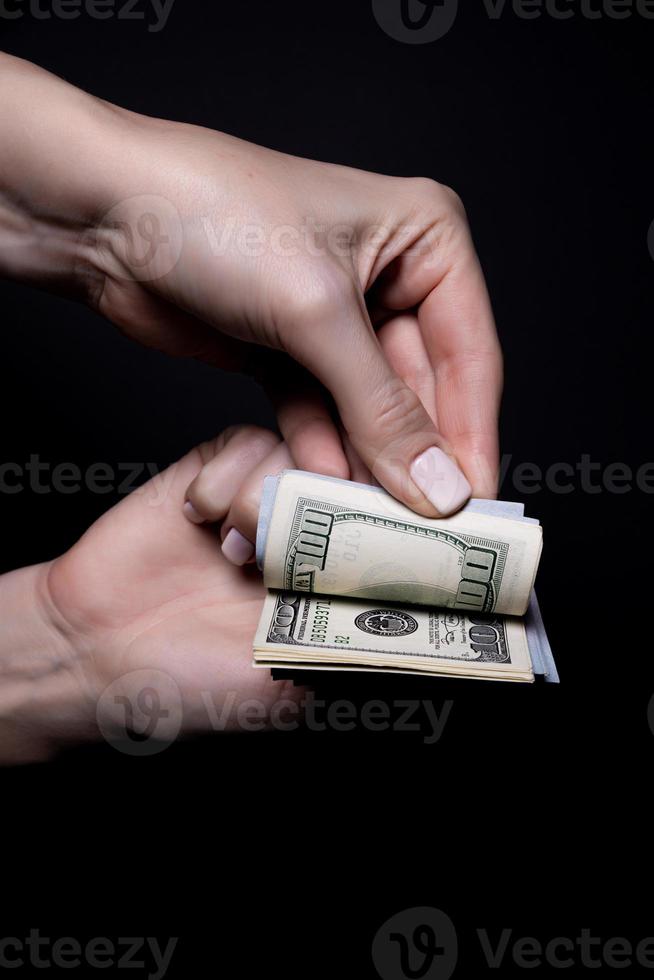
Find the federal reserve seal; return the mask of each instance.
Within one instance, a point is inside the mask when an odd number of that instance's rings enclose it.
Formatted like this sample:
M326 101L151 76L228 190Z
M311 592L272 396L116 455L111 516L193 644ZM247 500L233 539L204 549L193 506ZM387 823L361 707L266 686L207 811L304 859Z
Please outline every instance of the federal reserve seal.
M362 631L373 635L395 637L408 635L416 631L419 625L415 618L402 610L384 609L375 609L359 614L355 619L355 626Z

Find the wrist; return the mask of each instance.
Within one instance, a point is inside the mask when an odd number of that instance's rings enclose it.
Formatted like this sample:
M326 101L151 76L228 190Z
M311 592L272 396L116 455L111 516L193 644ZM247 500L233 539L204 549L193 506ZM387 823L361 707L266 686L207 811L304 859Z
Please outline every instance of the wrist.
M119 154L125 154L120 134L124 126L122 111L81 91L58 78L22 60L0 53L0 275L91 300L102 287L102 272L97 257L96 227L117 199L120 170Z
M15 570L0 577L0 748L0 764L42 761L53 755L63 744L85 740L96 733L94 699L85 678L83 659L50 600L47 582L50 563Z

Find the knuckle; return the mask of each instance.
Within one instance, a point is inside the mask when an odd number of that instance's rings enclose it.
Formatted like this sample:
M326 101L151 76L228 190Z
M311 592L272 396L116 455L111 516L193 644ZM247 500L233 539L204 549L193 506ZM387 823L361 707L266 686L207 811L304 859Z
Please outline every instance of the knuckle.
M415 195L424 199L432 199L440 196L440 191L443 186L437 181L431 178L422 176L405 178L407 185Z
M459 194L450 186L430 178L421 177L407 178L413 194L417 197L422 204L462 219L467 220L465 207Z
M214 497L213 488L207 474L206 470L202 470L188 488L187 497L198 511L205 516L211 514L214 509Z
M380 396L377 411L377 420L378 430L385 443L401 437L404 433L420 431L426 427L426 413L418 397L398 378L397 381L386 386Z
M224 429L216 436L196 446L203 467L207 465L225 449L227 445L233 441L243 441L255 445L263 443L272 447L279 439L272 431L259 426L251 424L233 424Z
M289 417L284 420L282 428L285 438L291 450L299 444L310 444L315 440L319 439L328 431L332 424L330 420L323 414L316 413L312 415Z
M245 424L240 426L234 427L237 430L232 438L238 441L238 445L243 444L243 449L247 454L256 456L269 451L279 442L279 438L272 430L252 424Z
M199 455L199 459L201 467L206 466L224 447L227 430L223 430L217 436L198 445L195 450Z
M466 210L462 198L454 189L447 185L440 184L440 195L446 203L450 212L463 220L467 220Z
M232 439L244 430L248 428L248 426L239 424L235 424L227 427L216 437L216 449L218 450L228 443Z

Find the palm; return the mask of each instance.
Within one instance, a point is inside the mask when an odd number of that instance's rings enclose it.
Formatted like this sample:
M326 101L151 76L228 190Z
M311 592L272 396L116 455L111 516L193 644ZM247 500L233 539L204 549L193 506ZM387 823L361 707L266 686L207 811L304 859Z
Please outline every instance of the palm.
M223 559L215 529L194 526L183 517L182 507L185 489L203 465L197 449L103 515L69 552L53 563L49 580L51 595L57 609L73 629L83 648L92 650L85 683L100 689L133 671L150 668L170 676L178 687L184 702L185 722L192 727L206 727L206 697L219 707L228 695L232 704L254 697L268 708L281 694L268 672L251 668L251 647L265 591L254 567L237 568Z

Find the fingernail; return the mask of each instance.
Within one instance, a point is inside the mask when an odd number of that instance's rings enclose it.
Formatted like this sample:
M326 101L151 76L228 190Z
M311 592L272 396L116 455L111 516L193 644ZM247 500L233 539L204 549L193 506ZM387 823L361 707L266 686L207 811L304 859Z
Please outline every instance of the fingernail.
M410 475L416 485L443 516L454 512L460 508L471 495L471 486L462 472L446 453L436 447L431 447L416 458L410 469Z
M184 514L189 521L196 524L202 524L205 520L188 499L184 504L183 509Z
M227 560L238 566L245 564L254 554L254 545L235 528L231 528L227 534L222 544L222 551Z

